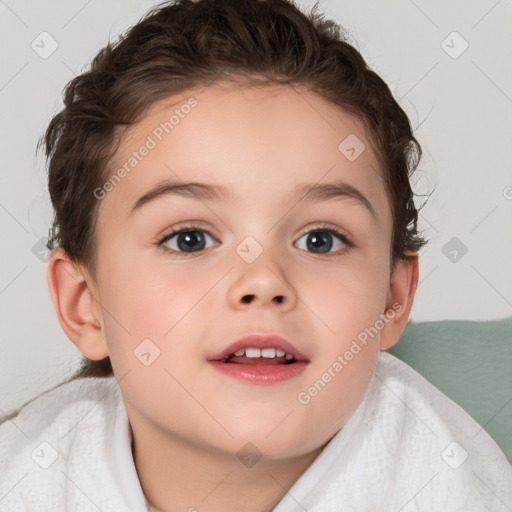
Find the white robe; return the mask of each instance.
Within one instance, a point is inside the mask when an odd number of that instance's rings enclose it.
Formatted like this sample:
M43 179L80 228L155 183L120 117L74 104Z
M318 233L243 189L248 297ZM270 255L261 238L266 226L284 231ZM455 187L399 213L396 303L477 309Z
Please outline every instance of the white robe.
M380 352L375 374L359 407L312 464L299 478L273 512L413 512L512 512L512 467L494 440L461 408L405 363L386 352ZM131 452L131 431L119 388L114 377L81 379L59 386L26 405L17 417L0 425L0 512L53 512L62 511L85 512L144 512L149 510L136 471Z

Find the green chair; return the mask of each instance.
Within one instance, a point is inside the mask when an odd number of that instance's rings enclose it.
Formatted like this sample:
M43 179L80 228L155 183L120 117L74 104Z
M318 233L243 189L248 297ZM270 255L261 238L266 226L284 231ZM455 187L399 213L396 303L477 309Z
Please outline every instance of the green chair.
M465 410L483 427L502 449L508 459L512 463L512 318L495 321L460 321L450 320L414 323L408 322L397 344L387 351L409 365Z

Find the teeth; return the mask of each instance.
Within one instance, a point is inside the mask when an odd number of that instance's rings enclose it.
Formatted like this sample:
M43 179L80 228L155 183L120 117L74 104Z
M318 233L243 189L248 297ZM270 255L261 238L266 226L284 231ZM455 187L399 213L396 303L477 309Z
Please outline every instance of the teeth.
M293 355L279 349L271 348L265 348L261 349L257 348L248 348L246 349L241 349L234 352L235 356L239 357L244 355L249 358L258 358L262 357L265 358L286 357L286 360L293 360Z
M257 358L261 357L261 350L257 348L249 348L245 350L245 353L246 357L251 358Z
M273 348L263 348L265 349L261 349L261 356L265 358L274 358L276 355L276 350Z

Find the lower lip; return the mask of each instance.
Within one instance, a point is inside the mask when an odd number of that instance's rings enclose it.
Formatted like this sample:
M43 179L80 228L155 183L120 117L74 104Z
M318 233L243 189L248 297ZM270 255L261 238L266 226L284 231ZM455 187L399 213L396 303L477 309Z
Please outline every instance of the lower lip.
M305 370L308 363L304 361L298 361L292 364L268 365L249 365L230 363L226 363L218 361L210 361L209 364L218 371L230 377L246 382L262 385L269 385L281 383L299 375Z

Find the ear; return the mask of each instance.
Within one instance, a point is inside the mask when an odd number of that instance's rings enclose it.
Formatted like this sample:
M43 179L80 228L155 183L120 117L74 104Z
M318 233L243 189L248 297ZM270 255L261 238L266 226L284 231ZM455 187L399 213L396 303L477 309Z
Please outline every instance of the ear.
M95 299L93 293L95 289L93 281L80 266L71 261L63 249L57 248L50 253L47 270L47 278L50 294L61 326L68 337L77 347L84 356L93 360L99 360L108 356L108 350L101 324L102 318L100 305Z
M391 347L397 343L406 325L412 306L418 282L418 252L410 253L410 260L399 260L393 273L390 280L390 287L387 298L386 309L384 313L389 320L385 323L385 327L381 330L380 343L380 349L384 350Z

